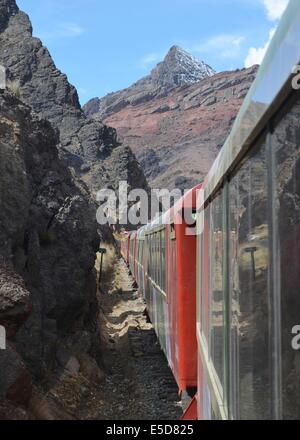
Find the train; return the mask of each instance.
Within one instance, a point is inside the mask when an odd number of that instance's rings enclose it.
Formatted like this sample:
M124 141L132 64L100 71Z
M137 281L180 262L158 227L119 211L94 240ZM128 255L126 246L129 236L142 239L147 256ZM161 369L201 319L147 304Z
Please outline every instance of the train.
M182 420L294 420L300 418L300 349L292 342L300 325L300 62L300 5L298 0L291 0L274 36L252 86L245 99L230 133L207 177L158 219L136 231L124 233L120 242L121 252L146 302L148 313L181 393L192 396ZM195 219L195 225L186 224L182 214L189 209ZM186 233L190 228L194 228L194 234ZM202 191L201 202L196 195Z

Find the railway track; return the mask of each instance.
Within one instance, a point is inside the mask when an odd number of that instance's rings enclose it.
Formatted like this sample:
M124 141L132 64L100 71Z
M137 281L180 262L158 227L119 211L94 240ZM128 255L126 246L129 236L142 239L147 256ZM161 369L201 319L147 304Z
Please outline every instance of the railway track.
M119 260L116 265L114 287L115 291L103 296L102 305L107 322L104 331L108 332L108 346L104 357L109 365L111 373L107 380L107 386L114 392L110 394L111 406L114 410L110 418L122 420L133 419L144 420L179 420L182 414L181 404L178 393L178 388L164 354L159 345L155 332L145 313L145 305L143 299L137 290L133 288L133 281L123 260Z
M150 393L149 399L156 401L158 411L158 415L164 419L178 419L182 415L182 411L178 394L178 388L171 371L167 363L165 356L160 347L155 333L153 328L149 330L145 331L135 328L130 328L128 335L132 354L136 360L134 367L136 380L140 389L146 387L148 393Z

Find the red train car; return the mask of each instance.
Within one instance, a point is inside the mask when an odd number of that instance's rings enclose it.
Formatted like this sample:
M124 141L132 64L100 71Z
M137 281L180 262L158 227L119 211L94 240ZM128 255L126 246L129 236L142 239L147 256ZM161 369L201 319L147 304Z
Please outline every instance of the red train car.
M138 247L144 247L143 258L137 264L146 266L143 270L145 281L145 296L150 317L159 339L161 346L165 353L179 387L180 391L195 391L197 384L197 351L196 328L196 239L194 218L196 211L196 203L197 191L201 189L201 185L198 185L178 201L171 210L159 220L146 227L143 234L137 234ZM142 243L138 241L141 236Z
M299 120L300 104L299 87L292 87L294 66L299 64L300 52L300 1L292 0L289 4L255 80L237 117L234 127L206 179L203 212L198 213L197 304L198 384L197 396L184 416L186 420L194 418L209 420L300 420L300 350L292 343L294 323L299 323L300 298L299 251L299 236L300 226L299 205L287 201L300 201L300 124Z
M137 266L136 259L136 253L137 231L136 231L129 233L128 247L129 245L128 257L128 261L130 270L135 281L136 281L136 264Z
M196 243L195 223L192 222L196 212L197 193L203 186L199 185L189 192L171 209L169 214L170 218L166 230L167 252L167 289L169 309L169 318L172 335L171 341L172 351L172 362L175 376L180 390L190 390L193 392L197 385L197 350L196 327Z
M129 257L129 243L130 235L128 232L124 232L119 240L120 242L120 251L123 258L128 265Z

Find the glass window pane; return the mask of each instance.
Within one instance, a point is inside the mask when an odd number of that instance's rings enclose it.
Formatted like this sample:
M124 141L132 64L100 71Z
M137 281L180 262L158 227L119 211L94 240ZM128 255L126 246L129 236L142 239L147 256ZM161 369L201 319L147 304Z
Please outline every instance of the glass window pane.
M201 277L201 329L205 337L207 342L209 341L209 300L210 278L210 246L209 242L210 234L210 205L206 208L204 216L205 218L205 223L204 232L202 236L202 255L201 262L202 260Z
M271 415L271 367L269 323L270 319L269 305L270 301L268 280L269 272L269 226L268 222L267 165L265 144L258 144L255 152L246 160L229 185L230 214L229 225L231 240L229 240L230 254L229 266L230 278L231 310L230 373L231 377L230 386L233 417L239 419L269 419Z
M281 342L282 350L282 407L284 419L300 419L300 349L292 345L292 340L295 335L292 334L293 328L300 325L300 294L299 290L300 284L300 104L298 100L278 125L272 138L272 146L275 156L275 164L274 180L276 191L275 199L276 213L278 217L278 226L279 254L276 259L278 266L274 269L278 275L278 282L281 292L281 318L282 338Z
M223 219L222 194L216 197L212 202L210 212L211 216L210 221L211 221L210 232L211 240L210 247L211 251L210 260L210 275L211 273L210 292L211 317L210 324L210 353L217 374L222 386L223 386L224 351L224 305L223 282Z

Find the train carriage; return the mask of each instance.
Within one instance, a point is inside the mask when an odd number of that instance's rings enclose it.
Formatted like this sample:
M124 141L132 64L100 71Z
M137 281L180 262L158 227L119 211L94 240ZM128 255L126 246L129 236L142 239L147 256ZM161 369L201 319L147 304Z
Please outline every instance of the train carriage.
M129 251L128 262L131 273L135 281L136 281L136 249L137 235L137 231L136 231L129 233L129 241L128 243L129 247Z
M167 213L157 221L153 223L144 231L145 235L144 241L146 256L145 262L147 269L145 273L145 296L150 316L163 349L167 357L179 387L180 391L187 390L193 392L197 384L197 368L196 319L196 236L187 232L195 226L193 222L186 222L185 214L190 211L190 220L196 210L196 195L201 186L201 184L189 192Z
M120 245L120 251L121 255L127 264L129 260L129 242L130 234L127 232L123 232L120 238L119 236L117 239L119 241Z
M141 227L137 232L136 243L136 278L138 287L141 294L145 299L145 275L146 277L145 269L147 262L147 258L145 246L146 232L149 227L148 225Z
M295 0L290 3L273 40L255 81L241 109L231 133L206 180L204 204L198 215L197 302L198 378L198 395L189 411L190 416L197 402L197 418L204 419L300 419L300 351L293 347L293 328L300 323L300 98L299 87L295 87L294 66L300 63L300 4Z

